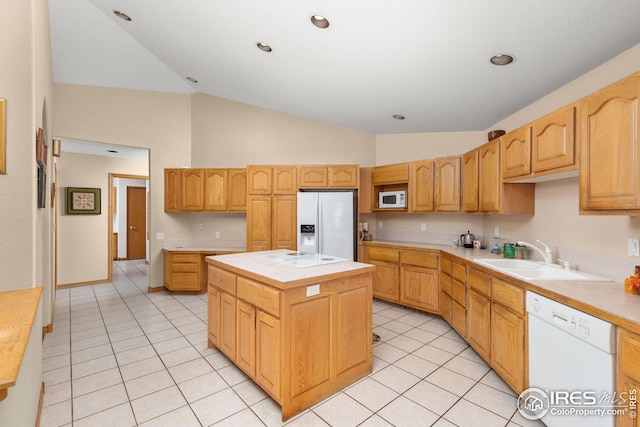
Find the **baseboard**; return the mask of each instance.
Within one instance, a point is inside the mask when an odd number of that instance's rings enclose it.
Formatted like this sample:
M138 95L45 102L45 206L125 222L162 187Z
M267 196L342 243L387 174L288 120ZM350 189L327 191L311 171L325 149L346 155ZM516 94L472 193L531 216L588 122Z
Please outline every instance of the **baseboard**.
M49 324L47 325L42 327L42 338L44 341L44 338L47 333L51 333L53 330L53 324Z
M58 284L57 289L65 289L78 287L85 286L89 286L99 284L109 283L110 282L107 278L102 280L97 280L93 281L81 282L66 284L59 285Z
M157 287L153 287L149 286L147 290L148 293L151 293L163 291L168 290L163 286Z
M44 380L42 383L39 400L38 407L38 411L36 420L35 427L39 427L40 423L41 416L43 404L43 400L45 388L45 385Z

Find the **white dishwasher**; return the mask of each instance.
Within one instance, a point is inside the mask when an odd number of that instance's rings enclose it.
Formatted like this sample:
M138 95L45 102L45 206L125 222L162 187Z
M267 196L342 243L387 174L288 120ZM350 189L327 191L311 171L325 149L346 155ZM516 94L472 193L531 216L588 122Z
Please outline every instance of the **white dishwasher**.
M576 427L615 427L615 416L605 412L615 407L612 401L615 392L616 360L616 349L615 326L605 321L535 293L527 291L529 378L529 388L536 388L545 392L548 398L549 409L541 420L549 427Z

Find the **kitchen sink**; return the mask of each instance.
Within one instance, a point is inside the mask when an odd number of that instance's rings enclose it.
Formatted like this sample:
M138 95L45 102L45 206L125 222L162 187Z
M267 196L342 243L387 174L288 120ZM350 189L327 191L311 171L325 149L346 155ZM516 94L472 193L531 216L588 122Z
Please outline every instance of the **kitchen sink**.
M525 280L553 280L576 281L611 281L611 279L591 274L563 268L559 266L547 265L536 261L515 259L493 258L488 259L474 259L474 261L482 265Z

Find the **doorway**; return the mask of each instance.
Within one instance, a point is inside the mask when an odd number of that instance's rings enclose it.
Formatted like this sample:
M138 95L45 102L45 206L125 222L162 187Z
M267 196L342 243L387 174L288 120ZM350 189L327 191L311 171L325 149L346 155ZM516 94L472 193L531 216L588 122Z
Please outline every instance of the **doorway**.
M146 232L147 228L146 221L146 187L139 187L127 186L127 207L126 211L127 225L127 234L126 243L128 260L139 259L146 259Z

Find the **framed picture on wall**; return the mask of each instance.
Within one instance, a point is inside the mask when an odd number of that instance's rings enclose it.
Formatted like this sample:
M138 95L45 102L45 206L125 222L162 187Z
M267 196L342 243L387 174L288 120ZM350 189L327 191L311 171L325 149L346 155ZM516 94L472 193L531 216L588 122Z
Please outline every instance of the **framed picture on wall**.
M89 188L67 187L66 214L101 214L101 188Z

